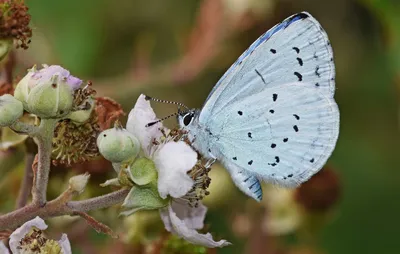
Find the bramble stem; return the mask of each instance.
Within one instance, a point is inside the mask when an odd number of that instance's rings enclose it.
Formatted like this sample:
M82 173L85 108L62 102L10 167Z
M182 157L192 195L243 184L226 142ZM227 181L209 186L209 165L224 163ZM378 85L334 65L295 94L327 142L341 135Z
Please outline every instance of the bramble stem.
M70 201L62 204L63 199L56 199L48 202L45 206L41 207L34 203L32 203L24 207L4 215L0 216L0 231L7 229L11 229L12 230L21 225L27 221L39 216L43 219L66 215L74 216L78 212L87 212L87 211L105 208L117 204L122 203L129 192L129 189L120 189L120 190L98 197L80 201Z
M54 133L54 129L56 124L58 120L54 119L42 119L39 128L36 138L36 140L38 147L38 166L37 171L35 175L33 187L32 191L33 199L33 203L37 204L40 206L45 206L47 199L47 189L49 178L50 169L51 161L52 145L52 141Z

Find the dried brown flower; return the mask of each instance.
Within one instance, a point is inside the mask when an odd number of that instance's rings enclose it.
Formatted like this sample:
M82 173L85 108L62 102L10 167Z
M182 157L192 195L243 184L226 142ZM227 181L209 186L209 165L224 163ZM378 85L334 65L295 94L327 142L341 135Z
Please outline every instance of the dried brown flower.
M113 99L106 97L100 97L96 98L96 105L95 110L98 117L98 122L101 130L105 130L111 127L114 122L120 117L125 115L121 105L113 100Z
M111 99L102 97L98 98L95 98L95 106L88 120L82 124L77 124L69 120L64 120L59 122L56 127L53 140L53 164L55 165L62 164L70 167L73 164L80 164L84 162L90 161L99 157L99 153L96 142L99 134L102 130L107 129L111 126L111 124L121 116L125 114L122 109L121 105ZM74 110L85 110L90 109L89 99L94 97L96 92L92 87L91 81L88 85L75 91L74 98Z
M23 0L0 0L0 39L14 39L17 43L17 48L27 49L32 35L32 31L29 25L31 17L28 13L28 7L25 5Z

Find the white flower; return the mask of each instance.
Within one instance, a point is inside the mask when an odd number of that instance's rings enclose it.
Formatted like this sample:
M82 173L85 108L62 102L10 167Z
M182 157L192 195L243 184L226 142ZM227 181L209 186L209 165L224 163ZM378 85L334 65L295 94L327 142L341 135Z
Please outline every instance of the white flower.
M27 241L22 241L27 243L27 245L21 245L21 240L25 239L26 240L28 236L33 243L37 239L34 237L42 237L41 235L37 235L31 234L33 231L33 229L45 230L48 226L45 224L44 220L37 216L37 217L25 223L11 234L9 243L11 250L13 254L17 254L34 253L33 251L31 252L28 248L30 243ZM46 244L46 242L36 241L36 243L39 242L43 243L44 245L38 247L46 247L50 248L54 247L56 248L60 248L62 254L72 254L71 250L70 243L66 234L63 234L61 238L58 242L51 240L46 239L49 244ZM34 252L37 253L42 253L40 252Z
M126 129L137 137L146 156L153 160L158 172L158 192L161 197L165 199L168 195L174 197L168 206L160 209L160 215L165 225L166 230L194 244L201 245L211 248L216 247L223 247L231 244L225 240L213 241L211 233L203 234L198 233L197 230L203 228L204 224L203 222L207 211L206 207L199 202L196 208L190 207L184 197L193 187L195 183L187 173L194 167L197 161L197 154L189 145L182 141L174 141L167 138L162 134L170 132L160 122L147 127L145 126L150 123L158 120L148 101L143 94L138 99L135 106L130 113ZM153 145L154 140L163 142L158 145Z
M175 142L171 140L158 145L153 145L153 140L160 140L163 136L161 130L168 132L163 126L161 122L148 127L146 127L147 124L158 120L150 105L150 102L146 100L144 95L140 95L135 106L130 112L126 128L135 136L137 137L146 156L154 161L158 172L158 190L161 197L165 198L169 195L175 198L181 197L187 193L192 187L194 182L186 173L193 168L197 161L197 154L189 145L182 141Z
M201 229L204 225L203 223L207 210L205 206L200 203L197 208L192 208L185 204L180 204L176 201L172 201L172 202L168 207L161 210L160 212L161 218L165 225L166 230L176 235L181 237L187 241L194 244L204 246L209 248L222 247L230 245L231 243L225 240L221 240L217 242L213 240L211 233L203 234L197 233L197 229Z

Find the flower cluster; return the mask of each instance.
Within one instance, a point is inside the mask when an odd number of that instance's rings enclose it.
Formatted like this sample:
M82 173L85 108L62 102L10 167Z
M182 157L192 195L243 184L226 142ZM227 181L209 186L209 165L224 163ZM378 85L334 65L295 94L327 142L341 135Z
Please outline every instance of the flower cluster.
M208 175L209 169L204 167L197 154L185 141L181 140L182 134L178 131L170 131L159 122L147 128L147 124L158 120L145 96L141 95L129 115L127 129L117 126L101 133L98 139L98 144L101 154L113 163L114 168L118 174L118 178L109 180L104 185L117 185L128 186L131 190L123 204L124 211L122 215L129 215L140 210L150 210L159 209L161 217L164 223L166 230L192 243L212 248L225 246L231 244L225 240L214 241L210 233L200 234L197 230L202 229L207 209L200 201L208 193L206 189L211 181ZM142 150L143 156L137 159L139 146Z

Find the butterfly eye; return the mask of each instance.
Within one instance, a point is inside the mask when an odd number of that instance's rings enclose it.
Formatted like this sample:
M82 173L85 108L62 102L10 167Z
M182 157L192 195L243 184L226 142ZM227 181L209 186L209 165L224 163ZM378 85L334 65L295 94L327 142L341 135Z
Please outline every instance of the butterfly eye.
M186 115L185 115L183 119L183 122L185 126L188 126L191 122L194 116L195 115L191 113Z

